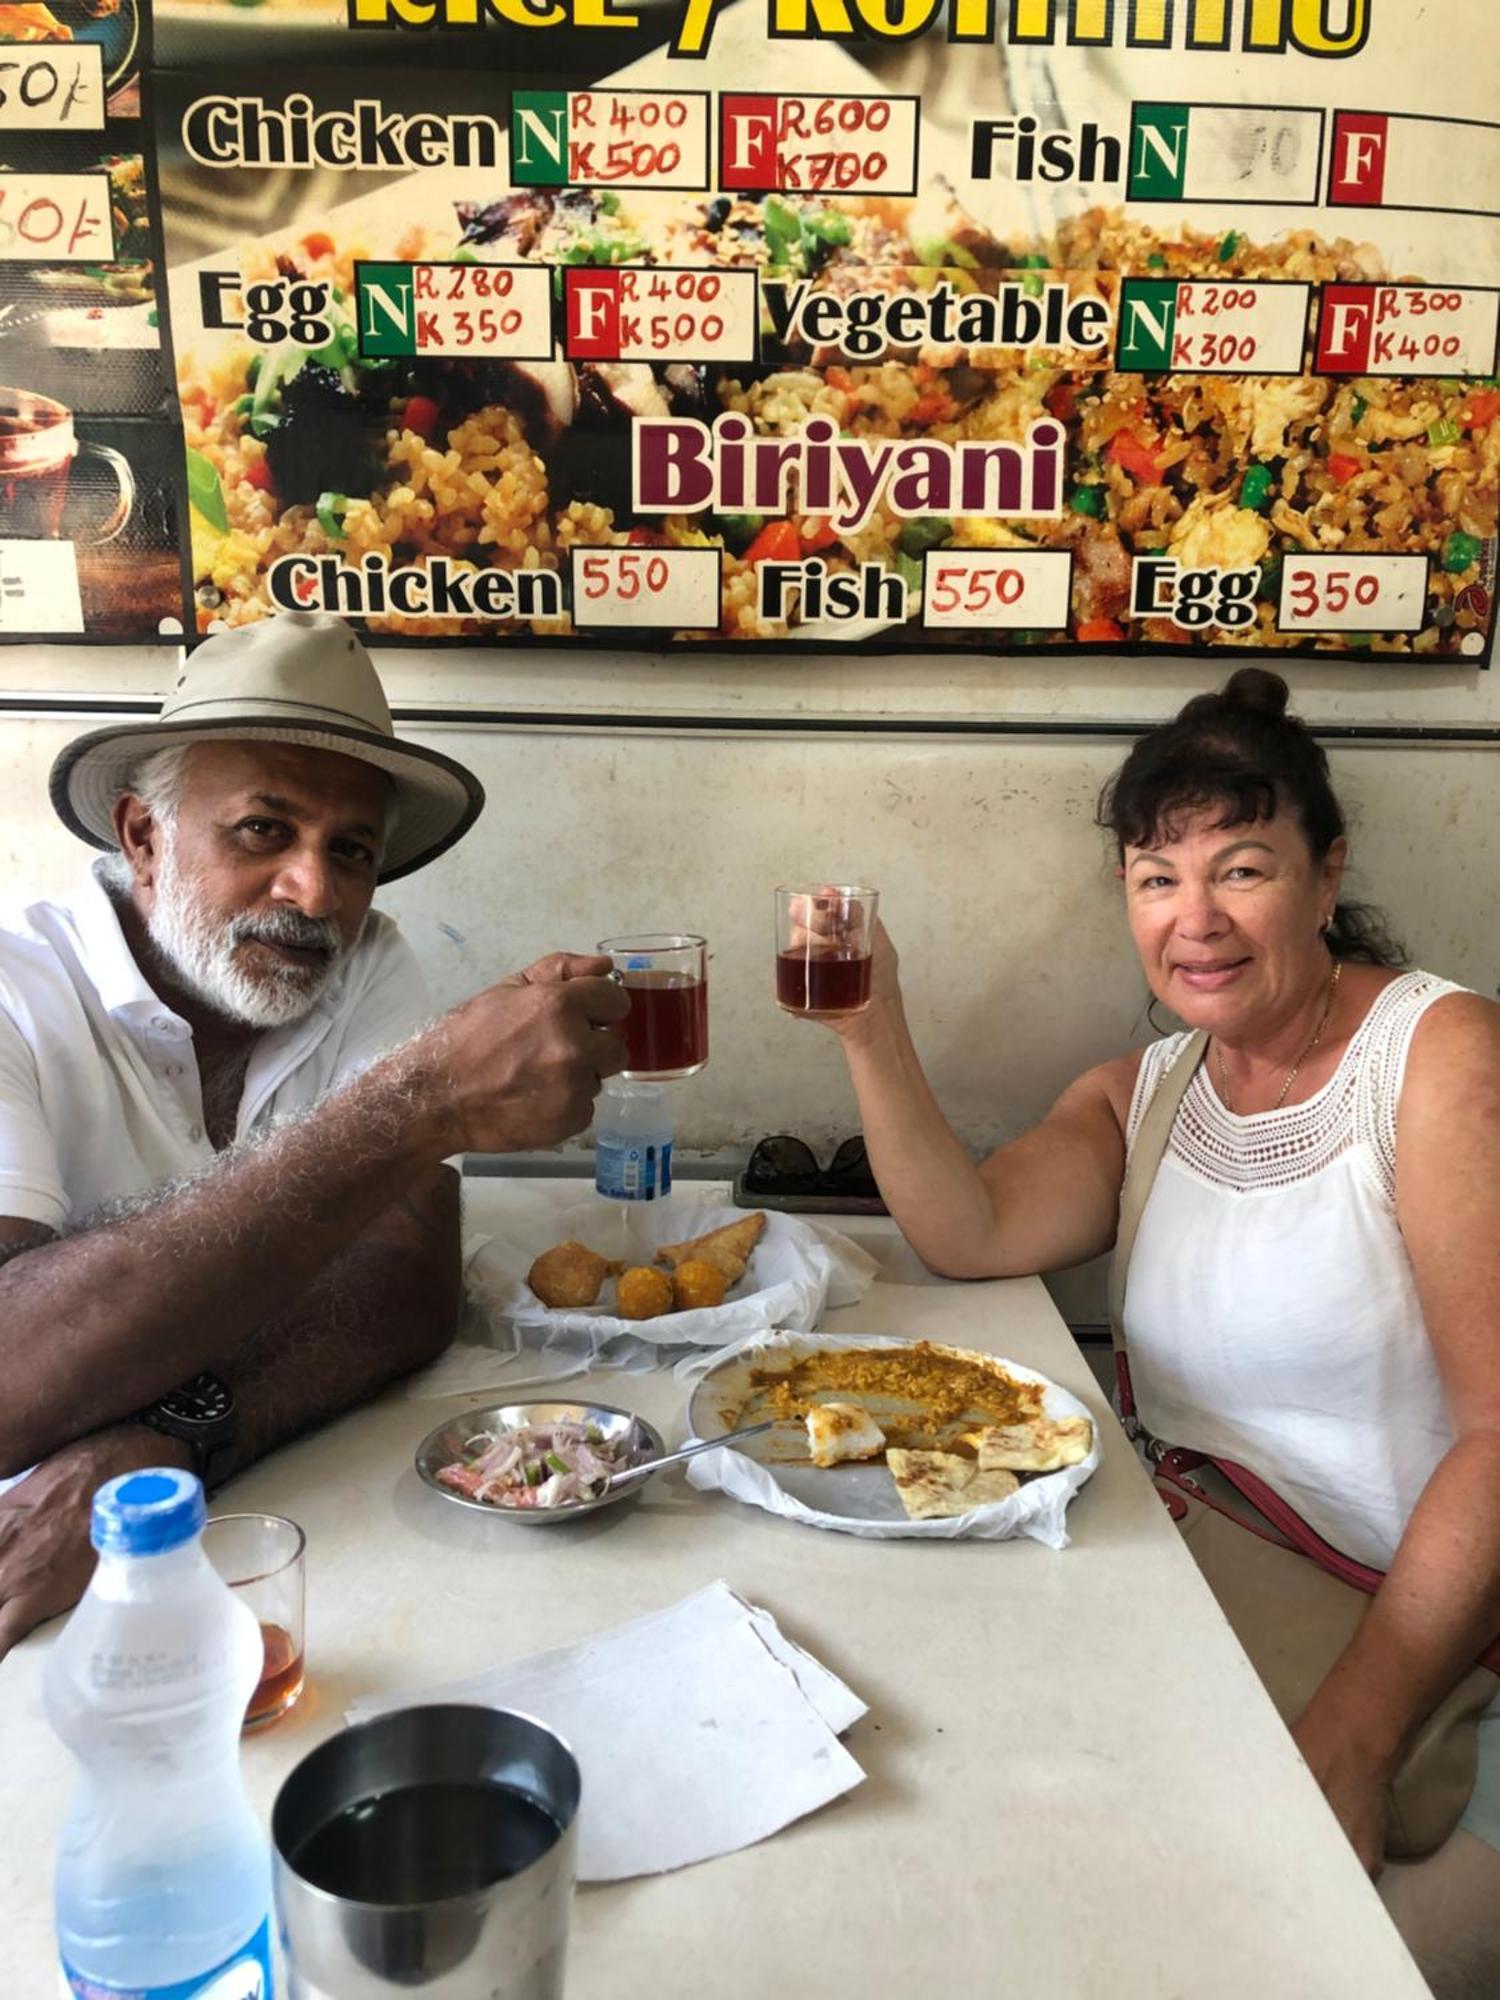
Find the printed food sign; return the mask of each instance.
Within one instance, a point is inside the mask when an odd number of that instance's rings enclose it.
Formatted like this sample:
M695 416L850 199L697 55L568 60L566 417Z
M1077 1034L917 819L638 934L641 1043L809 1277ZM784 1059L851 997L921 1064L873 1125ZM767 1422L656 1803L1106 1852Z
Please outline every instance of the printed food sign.
M140 95L143 24L134 0L52 0L52 5L0 0L0 640L118 641L180 636L189 628L182 554L182 458L176 401L164 354L157 207Z
M919 653L1252 648L1488 664L1494 628L1500 440L1500 124L1488 116L1489 7L1446 0L1440 15L1384 0L417 0L157 0L153 18L106 36L94 0L0 6L14 61L0 68L0 350L0 636L109 638L206 631L308 606L346 616L377 642L839 648ZM148 143L123 141L149 30ZM86 380L75 366L81 311L109 368ZM1476 60L1435 62L1433 36Z

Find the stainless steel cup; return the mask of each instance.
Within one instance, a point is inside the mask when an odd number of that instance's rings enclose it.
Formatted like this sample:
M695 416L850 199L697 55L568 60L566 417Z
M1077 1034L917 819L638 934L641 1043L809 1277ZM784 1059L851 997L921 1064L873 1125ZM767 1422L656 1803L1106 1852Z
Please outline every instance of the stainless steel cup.
M282 1783L271 1823L276 1902L293 2000L375 2000L375 1996L422 1994L426 2000L560 2000L575 1867L580 1776L575 1757L559 1737L525 1715L457 1704L403 1709L343 1730L308 1755ZM511 1803L485 1791L497 1787L541 1810L556 1830L525 1814L517 1823L534 1858L501 1879L489 1879L475 1826ZM382 1829L378 1845L360 1843L359 1830L366 1817Z

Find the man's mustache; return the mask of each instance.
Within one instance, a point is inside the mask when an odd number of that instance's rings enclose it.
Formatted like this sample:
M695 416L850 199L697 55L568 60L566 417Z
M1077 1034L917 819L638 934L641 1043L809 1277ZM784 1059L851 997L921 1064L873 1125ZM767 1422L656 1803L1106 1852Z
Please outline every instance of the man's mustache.
M229 925L229 941L232 947L246 941L255 941L311 951L322 951L331 962L342 953L342 940L336 925L329 919L314 919L296 910L282 909L254 917L238 917Z

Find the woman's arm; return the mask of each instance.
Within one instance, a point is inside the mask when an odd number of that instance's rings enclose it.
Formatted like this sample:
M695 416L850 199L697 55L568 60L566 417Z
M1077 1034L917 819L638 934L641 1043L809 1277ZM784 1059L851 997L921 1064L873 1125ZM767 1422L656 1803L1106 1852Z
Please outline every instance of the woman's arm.
M976 1166L946 1120L926 1080L906 1022L894 950L882 928L876 939L870 1004L861 1014L828 1020L842 1041L858 1100L871 1165L888 1208L914 1249L935 1272L960 1279L1030 1274L1077 1264L1108 1249L1113 1241L1124 1165L1123 1121L1138 1057L1090 1071L1066 1089L1041 1124Z
M1451 1415L1456 1442L1437 1466L1411 1517L1385 1582L1351 1645L1322 1685L1296 1730L1298 1741L1366 1864L1377 1869L1384 1826L1382 1792L1412 1736L1500 1630L1500 1050L1500 1007L1475 996L1455 994L1430 1008L1413 1039L1399 1111L1397 1158L1397 1213Z

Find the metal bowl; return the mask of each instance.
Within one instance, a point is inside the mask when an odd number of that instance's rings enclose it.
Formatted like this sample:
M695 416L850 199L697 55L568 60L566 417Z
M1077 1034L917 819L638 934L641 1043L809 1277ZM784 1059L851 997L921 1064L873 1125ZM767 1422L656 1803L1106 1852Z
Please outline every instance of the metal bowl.
M633 1496L649 1483L650 1474L596 1499L547 1508L511 1508L469 1498L437 1480L438 1469L464 1456L469 1441L483 1430L496 1431L568 1421L595 1425L608 1443L633 1439L643 1461L666 1454L666 1444L654 1425L626 1410L579 1402L522 1402L471 1408L435 1427L418 1447L414 1462L420 1479L449 1502L487 1516L535 1526L579 1518Z

